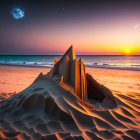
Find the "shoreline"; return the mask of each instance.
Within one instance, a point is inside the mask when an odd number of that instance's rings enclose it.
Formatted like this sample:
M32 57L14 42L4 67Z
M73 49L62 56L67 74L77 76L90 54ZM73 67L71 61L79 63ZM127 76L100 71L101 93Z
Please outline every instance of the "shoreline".
M23 65L9 64L0 64L0 69L2 65L2 67L12 67L25 68L34 68L38 69L39 68L44 68L42 69L47 68L53 68L51 66L47 66L33 65ZM84 66L87 68L95 68L99 69L97 68L102 69L109 69L118 70L122 70L135 71L140 71L140 69L136 69L126 68L117 68L109 67L95 66Z
M94 66L95 67L91 66L86 66L84 67L93 68L106 69L121 70L125 70L134 71L140 71L140 69L136 69L126 68L119 68L107 67L101 67L103 66L98 67Z
M38 67L41 68L39 67L44 68L53 68L50 66L46 66L34 65L22 65L10 64L0 64L0 66L6 66L13 67L11 66L20 67L36 67L34 68Z

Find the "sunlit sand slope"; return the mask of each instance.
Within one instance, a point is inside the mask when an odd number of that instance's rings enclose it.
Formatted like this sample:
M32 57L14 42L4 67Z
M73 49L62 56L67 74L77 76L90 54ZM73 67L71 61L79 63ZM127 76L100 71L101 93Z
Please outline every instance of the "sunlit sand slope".
M35 140L44 139L50 140L57 139L87 139L113 139L117 138L122 139L139 139L140 137L140 102L134 100L126 96L118 94L115 95L115 99L118 105L116 108L112 109L99 111L89 107L78 100L80 100L74 94L66 90L59 85L55 83L51 80L38 80L29 87L20 93L15 95L8 99L0 103L0 139L14 138L22 140L27 139L37 139Z

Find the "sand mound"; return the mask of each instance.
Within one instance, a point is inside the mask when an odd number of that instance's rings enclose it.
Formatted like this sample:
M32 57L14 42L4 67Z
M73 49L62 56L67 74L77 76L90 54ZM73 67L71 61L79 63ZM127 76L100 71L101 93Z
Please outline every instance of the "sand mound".
M123 103L114 109L101 111L90 109L85 105L78 102L79 98L75 96L72 92L68 91L61 86L55 83L51 80L45 80L45 78L35 82L29 87L22 92L0 103L0 139L9 139L13 138L22 140L29 139L34 139L38 140L47 139L53 140L58 139L99 139L116 139L114 138L123 139L138 139L140 136L140 131L139 124L140 126L139 117L140 113L137 107L140 107L139 102L135 102L134 100L130 100L130 98L126 98L117 94L115 94L117 105L120 101Z
M75 93L75 88L67 82L64 82L63 75L58 74L58 73L52 76L53 72L52 70L46 75L40 74L34 82L28 88L21 92L4 101L0 102L0 139L33 140L54 140L58 139L63 140L79 140L86 139L84 140L103 139L140 139L140 110L140 102L126 96L118 94L112 94L110 90L96 82L88 73L87 76L87 85L80 85L77 89L81 90ZM98 110L97 104L90 104L88 98L92 98L91 101L99 100L98 104L102 105L101 110ZM80 61L75 63L78 67L84 65ZM84 77L82 77L82 81L79 83L84 83L86 82ZM68 56L74 58L76 58L74 54ZM67 56L64 60L69 60ZM58 62L56 59L55 61L56 65Z

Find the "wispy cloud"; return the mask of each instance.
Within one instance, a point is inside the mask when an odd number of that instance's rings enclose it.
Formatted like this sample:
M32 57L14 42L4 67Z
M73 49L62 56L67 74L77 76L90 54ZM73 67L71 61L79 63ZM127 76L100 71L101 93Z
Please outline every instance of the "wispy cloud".
M139 24L135 24L133 27L134 29L138 29L139 28Z

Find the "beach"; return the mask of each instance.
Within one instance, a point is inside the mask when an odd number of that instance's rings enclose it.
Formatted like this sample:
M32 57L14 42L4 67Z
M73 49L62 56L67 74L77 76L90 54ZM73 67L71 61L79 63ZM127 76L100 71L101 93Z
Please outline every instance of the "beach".
M89 102L84 102L79 99L71 90L66 89L50 79L45 76L51 69L50 67L24 66L0 65L0 100L2 101L0 105L0 139L11 138L15 138L21 140L31 139L34 140L57 140L78 139L82 140L105 139L117 139L121 140L132 139L138 140L140 136L140 121L139 123L140 115L140 94L139 92L140 88L139 84L140 78L140 71L97 68L85 67L86 72L92 75L95 80L109 88L111 90L117 105L115 108L111 101L105 99L102 103L94 101L93 106L89 105Z
M139 95L140 89L140 71L128 70L109 69L101 68L96 68L86 67L86 72L91 74L94 78L102 84L106 85L112 92L116 92L118 93L130 95L130 96L136 93ZM0 65L0 78L1 76L0 83L0 93L17 93L23 90L29 86L42 71L44 75L45 74L51 69L50 67L26 66L22 66L4 65ZM138 99L140 99L136 97L138 96L134 96L134 98Z
M23 90L29 86L36 78L40 73L41 72L46 73L51 69L49 68L48 68L44 67L46 68L34 67L18 66L16 66L0 65L0 78L1 76L0 85L0 92L9 93L17 92L15 93L17 93Z

